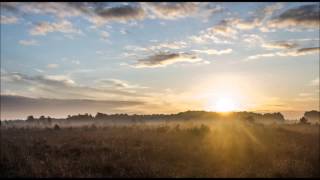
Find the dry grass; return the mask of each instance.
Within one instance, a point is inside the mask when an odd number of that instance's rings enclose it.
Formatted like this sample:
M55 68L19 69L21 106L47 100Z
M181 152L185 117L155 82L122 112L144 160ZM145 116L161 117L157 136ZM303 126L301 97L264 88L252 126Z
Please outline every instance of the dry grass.
M267 126L229 121L231 122L219 122L202 126L196 124L192 125L182 124L178 125L136 125L121 127L108 127L98 128L94 127L84 128L38 129L1 129L1 177L319 177L320 164L319 159L319 126L308 126L304 127L297 125Z

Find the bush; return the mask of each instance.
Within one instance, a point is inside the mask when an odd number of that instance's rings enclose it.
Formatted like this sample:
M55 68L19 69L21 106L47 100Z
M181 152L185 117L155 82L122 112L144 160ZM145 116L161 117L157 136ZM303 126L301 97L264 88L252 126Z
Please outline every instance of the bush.
M308 119L304 117L303 117L299 120L300 124L310 124L308 121Z
M59 125L55 124L54 126L54 130L59 130L60 129Z
M202 124L200 127L195 127L190 129L190 132L193 134L197 136L201 136L205 135L210 132L210 128L207 126Z

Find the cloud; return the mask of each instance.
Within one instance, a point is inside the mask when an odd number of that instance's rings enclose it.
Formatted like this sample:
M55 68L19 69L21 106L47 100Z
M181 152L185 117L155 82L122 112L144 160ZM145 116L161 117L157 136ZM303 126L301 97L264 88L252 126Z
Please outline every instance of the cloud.
M15 13L19 12L19 10L17 6L18 6L18 3L16 2L1 2L0 5L0 11L3 12L10 12Z
M19 44L26 46L32 46L40 44L37 42L39 41L37 41L33 39L29 40L21 40L20 39Z
M212 49L202 50L192 50L192 51L200 53L202 53L210 55L217 55L228 54L232 52L232 49L228 48L229 49L219 50Z
M82 34L82 31L73 27L73 25L71 22L66 20L61 20L63 21L51 23L47 22L42 22L37 24L30 30L30 34L33 35L45 35L48 33L54 32L69 33Z
M54 68L58 68L60 66L57 64L49 64L48 63L47 68L53 69Z
M281 41L278 41L274 42L266 42L262 43L262 47L269 49L290 49L298 47L298 44L291 42Z
M177 49L175 50L185 48L187 45L187 43L182 41L174 41L172 42L166 42L155 45L148 48L146 49L149 49L153 51L154 50L169 49Z
M76 60L72 60L71 63L78 65L80 64L80 61Z
M49 14L53 15L61 20L70 17L75 17L80 16L84 18L97 25L102 25L108 21L119 21L123 22L129 20L133 20L142 19L145 15L144 10L140 6L126 5L122 5L111 7L109 3L103 2L45 2L41 3L31 2L26 3L22 2L17 3L9 3L1 4L1 8L7 11L16 13L20 13L21 15L30 14Z
M94 99L98 100L105 99L114 99L121 100L138 99L143 97L147 97L147 95L129 91L126 89L114 89L114 87L98 86L99 84L93 87L80 85L78 84L69 77L64 75L45 75L29 76L21 73L15 72L1 72L1 82L6 83L6 87L9 87L10 84L16 86L20 86L19 90L15 90L16 93L24 96L33 97L33 96L40 97L45 97L65 99L75 98L75 99L79 98Z
M202 18L206 18L223 10L221 7L211 3L183 2L158 2L144 3L146 2L138 3L120 3L98 2L46 2L42 3L30 2L26 3L22 2L16 2L14 3L9 2L5 3L1 3L1 9L18 14L22 16L30 14L47 14L52 15L60 19L60 20L72 17L82 17L98 27L110 22L119 22L124 23L131 21L142 20L146 18L154 18L170 20L193 16L198 16Z
M248 45L252 47L252 46L256 47L259 46L265 49L269 50L278 49L289 50L291 49L291 54L295 52L292 49L293 49L297 48L300 46L313 46L319 44L314 42L320 41L317 39L312 39L308 38L300 39L298 38L285 40L267 41L263 38L256 34L245 34L241 37L244 42L248 43ZM297 54L298 53L302 53L303 51L307 51L302 48L303 49L298 50ZM313 48L309 50L314 52L314 48ZM290 55L289 51L288 52Z
M34 70L40 73L44 73L44 70L35 68Z
M101 34L102 39L106 40L107 38L108 40L109 34L107 31L103 31L99 34Z
M180 62L190 62L192 63L201 61L203 60L197 57L197 56L193 54L183 53L159 53L148 57L147 58L138 60L134 67L140 68L149 67L163 67L172 64Z
M310 93L299 93L298 96L305 97L309 97L313 95Z
M203 19L210 17L212 15L223 11L223 8L215 4L202 2L203 3L195 2L149 2L147 3L141 3L143 8L148 12L149 12L148 17L152 18L156 18L168 20L174 20L182 18L191 17L197 17L197 16Z
M294 27L299 26L307 28L319 28L320 23L319 19L320 17L319 4L311 4L309 5L303 5L296 8L294 8L290 9L275 17L274 17L267 23L268 27L275 28L281 28Z
M219 44L230 44L232 43L228 40L232 40L237 39L238 30L233 26L235 25L237 20L234 18L226 18L228 19L223 19L220 21L215 25L204 30L200 31L199 35L191 36L189 38L192 42L201 44L204 43L209 43L213 42Z
M221 20L218 24L211 28L211 32L214 34L224 36L222 37L235 38L236 33L237 35L237 30L233 28L232 27L233 22L234 24L234 20L232 19L223 19L225 20Z
M8 119L12 119L21 118L25 119L29 115L34 115L36 118L42 115L54 117L67 117L67 115L71 115L81 113L88 113L94 115L98 112L109 113L115 113L122 112L122 108L136 108L137 106L141 106L146 103L142 101L130 101L108 100L100 100L78 99L67 99L39 98L35 98L20 96L7 95L1 94L1 120Z
M264 57L273 57L277 55L273 53L267 53L265 54L261 54L253 55L248 57L248 60L252 60L257 59Z
M258 35L254 34L244 34L242 37L243 41L249 44L250 46L255 45L262 45L260 44L264 43L264 39Z
M138 85L131 84L126 81L121 80L117 79L100 79L96 81L96 85L97 84L102 87L107 87L121 89L133 89L148 88L146 87L145 87Z
M283 4L281 3L275 3L273 4L272 4L259 8L253 12L253 16L249 18L244 20L238 19L237 18L233 20L233 26L234 24L236 28L243 30L250 30L254 28L261 27L263 31L265 28L260 26L263 26L264 21L277 11L281 9L283 6Z
M227 38L220 38L216 36L212 33L207 30L207 31L200 32L200 34L198 35L191 36L188 38L192 41L191 42L199 44L206 44L210 43L223 44L233 44L228 40L225 39Z
M319 86L319 77L316 78L310 82L310 85L315 86Z
M300 54L317 53L315 52L318 52L319 54L320 48L320 47L313 47L309 48L302 48L297 50L297 53Z
M3 24L17 24L19 19L17 17L13 16L7 16L1 15L0 23Z
M24 14L28 13L37 14L51 14L56 16L60 18L68 17L77 16L81 14L81 12L74 8L70 8L69 3L64 3L58 2L60 3L52 2L46 2L42 3L34 2L27 2L29 3L23 2L14 3L10 2L6 2L5 7L3 7L7 10L17 12Z
M197 43L204 43L213 42L219 44L231 44L233 43L229 41L232 40L238 39L239 30L250 30L254 28L261 27L262 27L264 21L271 15L276 11L282 8L282 4L280 3L277 3L269 5L259 8L255 11L253 16L246 19L241 19L236 17L226 18L221 20L215 25L200 32L200 34L195 36L190 36L189 38L192 42Z
M128 34L128 31L124 29L122 29L121 28L120 33L124 35Z
M124 50L128 52L123 53L123 55L124 57L135 56L139 57L139 55L144 54L150 53L150 52L154 54L163 52L167 52L170 50L180 50L186 48L188 45L188 43L183 41L174 41L170 42L166 42L158 43L154 45L149 45L148 47L144 47L132 45L128 45L124 47Z
M112 21L122 22L124 23L130 20L140 20L144 19L146 15L145 12L142 7L138 6L126 5L122 6L112 7L107 8L103 8L103 9L99 7L95 9L94 10L93 15L88 20L98 26L104 25L106 23Z
M151 10L151 11L155 16L156 17L163 19L175 19L190 16L194 14L199 10L199 5L198 7L197 3L191 2L178 2L180 3L172 2L154 2L150 3L146 3L144 4L147 9Z
M258 59L265 57L273 57L278 56L282 57L293 56L293 57L300 56L308 55L316 53L319 53L320 49L320 47L312 47L310 48L302 48L294 50L292 50L281 52L269 53L263 54L259 54L251 56L249 56L247 60L251 60Z

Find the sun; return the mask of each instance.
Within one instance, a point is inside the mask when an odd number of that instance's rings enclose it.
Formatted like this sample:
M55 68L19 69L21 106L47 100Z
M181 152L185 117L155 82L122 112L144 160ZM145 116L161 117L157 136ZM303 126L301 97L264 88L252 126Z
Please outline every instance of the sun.
M237 104L233 99L226 97L221 97L219 98L218 98L214 105L213 110L217 111L218 112L229 112L234 111L238 109L238 105Z
M214 99L210 100L209 106L208 108L213 111L220 112L225 112L223 113L235 111L239 109L239 107L235 99L227 96L221 96Z

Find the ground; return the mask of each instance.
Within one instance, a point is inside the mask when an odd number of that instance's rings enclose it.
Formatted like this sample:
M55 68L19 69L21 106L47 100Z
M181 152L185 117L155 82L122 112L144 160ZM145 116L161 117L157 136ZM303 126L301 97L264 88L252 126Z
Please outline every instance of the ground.
M94 127L72 128L23 129L13 128L1 130L1 177L320 177L319 146L319 125L262 125L232 121L228 122L218 122L204 125L180 123L181 124L141 125L135 125L116 127Z

